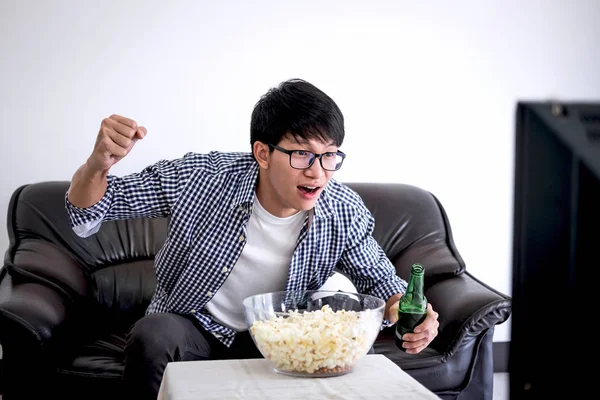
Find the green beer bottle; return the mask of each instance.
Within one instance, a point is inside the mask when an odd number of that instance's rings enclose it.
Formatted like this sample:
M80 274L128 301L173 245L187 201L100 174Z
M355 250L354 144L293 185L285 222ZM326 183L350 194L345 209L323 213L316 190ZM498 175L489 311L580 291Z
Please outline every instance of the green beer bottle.
M411 268L411 274L408 283L407 290L401 298L399 303L398 318L396 325L396 329L395 342L398 348L404 351L407 350L402 347L403 340L402 338L404 334L413 332L415 327L425 320L427 309L427 300L424 294L424 269L422 265L418 264L413 264Z

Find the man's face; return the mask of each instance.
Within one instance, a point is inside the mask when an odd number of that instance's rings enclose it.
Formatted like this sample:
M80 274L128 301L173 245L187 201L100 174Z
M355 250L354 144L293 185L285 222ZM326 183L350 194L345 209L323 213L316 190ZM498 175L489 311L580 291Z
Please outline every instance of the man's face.
M267 144L256 142L253 150L260 166L259 180L257 192L258 199L263 207L272 214L278 217L285 217L290 216L300 211L306 211L313 208L322 191L335 172L324 170L318 158L314 161L311 167L307 169L295 169L290 164L290 155L276 149L271 152ZM293 136L287 135L276 145L282 149L308 151L318 154L330 152L335 152L339 149L333 143L324 143L318 140L298 141Z

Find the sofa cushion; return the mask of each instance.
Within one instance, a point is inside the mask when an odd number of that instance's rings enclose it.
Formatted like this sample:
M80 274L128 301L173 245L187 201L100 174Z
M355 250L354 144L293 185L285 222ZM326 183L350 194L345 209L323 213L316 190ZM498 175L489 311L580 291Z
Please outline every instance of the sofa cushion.
M92 292L101 314L100 319L108 321L119 331L126 330L136 321L144 315L156 288L156 277L152 258L148 259L116 264L102 268L93 273L91 279Z
M48 390L48 393L58 393L60 398L69 399L103 400L107 399L116 400L132 400L131 396L126 395L123 383L124 359L126 340L125 334L113 334L104 334L89 342L73 348L71 352L64 354L58 366L56 378L50 383L56 385L53 391Z
M126 344L125 334L121 334L109 333L79 347L73 348L73 352L65 356L62 360L59 366L59 372L64 374L77 375L94 375L109 378L114 378L121 379L123 374L124 364L124 351Z

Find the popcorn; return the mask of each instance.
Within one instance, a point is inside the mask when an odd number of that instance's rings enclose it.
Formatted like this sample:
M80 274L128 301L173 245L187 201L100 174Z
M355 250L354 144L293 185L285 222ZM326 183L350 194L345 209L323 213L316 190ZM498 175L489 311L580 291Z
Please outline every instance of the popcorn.
M282 316L277 316L267 320L254 322L250 329L259 349L264 355L274 363L277 369L287 371L301 372L310 374L340 372L351 369L357 360L366 354L379 332L380 314L374 310L365 310L360 312L340 310L335 312L326 304L320 310L299 312L298 310L291 311Z

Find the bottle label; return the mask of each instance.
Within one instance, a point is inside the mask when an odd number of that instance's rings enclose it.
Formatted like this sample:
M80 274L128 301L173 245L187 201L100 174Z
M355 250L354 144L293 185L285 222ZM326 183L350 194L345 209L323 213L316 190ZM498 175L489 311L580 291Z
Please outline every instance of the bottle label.
M396 331L402 334L407 333L412 333L415 327L424 321L426 317L426 312L422 313L409 313L400 311L398 314L398 320L396 324Z

